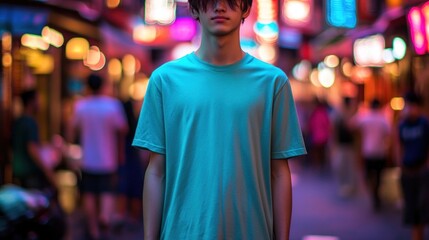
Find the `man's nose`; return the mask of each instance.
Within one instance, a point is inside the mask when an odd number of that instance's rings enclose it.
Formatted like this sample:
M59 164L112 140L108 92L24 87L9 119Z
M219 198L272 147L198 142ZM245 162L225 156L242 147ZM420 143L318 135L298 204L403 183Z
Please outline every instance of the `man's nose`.
M213 7L216 12L217 9L217 11L221 10L225 10L226 6L226 4L225 0L215 0L213 3Z

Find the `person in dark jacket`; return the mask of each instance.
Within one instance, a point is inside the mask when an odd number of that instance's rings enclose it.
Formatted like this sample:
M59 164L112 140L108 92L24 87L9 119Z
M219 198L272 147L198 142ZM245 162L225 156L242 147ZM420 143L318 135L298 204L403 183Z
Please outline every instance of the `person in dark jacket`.
M421 97L413 93L410 93L405 96L406 106L404 110L404 118L400 123L398 127L398 144L400 152L401 182L401 186L404 203L403 215L404 224L412 226L412 240L423 240L424 236L424 226L429 223L429 170L428 166L429 160L429 121L422 113L421 107L423 102Z
M13 182L22 187L28 189L35 189L44 190L50 188L56 188L55 178L53 170L47 167L44 163L41 154L41 150L38 125L35 117L38 110L38 96L36 90L32 89L23 91L20 95L23 107L23 112L13 123L12 150L13 158L12 162Z

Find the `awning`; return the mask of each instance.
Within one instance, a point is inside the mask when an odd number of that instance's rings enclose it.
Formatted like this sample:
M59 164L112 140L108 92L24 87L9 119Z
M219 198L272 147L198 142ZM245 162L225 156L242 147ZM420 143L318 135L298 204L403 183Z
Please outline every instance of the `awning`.
M376 34L388 35L392 33L392 28L394 28L404 21L405 10L401 8L395 8L386 11L371 25L367 25L359 26L353 29L329 28L323 32L312 41L311 44L313 51L313 60L320 61L324 57L331 54L341 57L353 57L353 44L356 39ZM400 30L404 31L405 30L402 25Z
M148 54L148 47L146 47L133 41L132 37L129 33L115 27L107 23L102 23L100 26L100 33L102 37L102 45L103 51L106 55L110 57L121 58L127 54L131 54L138 59L142 63L141 67L144 72L148 72L151 70L151 66L149 66L148 60L150 57Z
M87 20L81 17L78 12L79 9L66 9L57 7L57 6L37 4L24 6L19 4L15 5L11 4L0 4L0 33L6 31L15 36L19 36L26 33L35 34L40 35L44 26L48 25L60 28L75 34L94 39L100 39L100 34L98 28L98 23Z
M43 27L47 24L49 13L49 11L44 9L27 7L7 5L0 5L0 32L8 31L13 35L21 35L25 33L40 34Z

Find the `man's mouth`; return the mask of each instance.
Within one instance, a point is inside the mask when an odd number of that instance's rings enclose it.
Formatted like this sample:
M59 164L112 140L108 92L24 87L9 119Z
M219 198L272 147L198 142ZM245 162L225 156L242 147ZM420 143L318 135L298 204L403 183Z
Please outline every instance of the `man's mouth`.
M225 20L229 19L226 17L220 16L216 16L211 18L213 20Z

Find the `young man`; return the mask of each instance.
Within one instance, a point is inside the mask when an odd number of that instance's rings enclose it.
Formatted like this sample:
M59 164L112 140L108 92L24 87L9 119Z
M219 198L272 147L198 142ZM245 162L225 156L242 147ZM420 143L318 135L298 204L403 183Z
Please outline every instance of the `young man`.
M146 240L160 239L288 239L289 235L292 199L291 194L291 178L287 159L306 153L289 83L284 72L247 54L241 50L239 32L241 23L249 14L252 0L221 0L217 1L189 0L190 9L195 19L200 22L202 34L201 44L197 51L177 60L165 64L153 72L140 116L133 145L142 148L147 148L152 152L144 183L144 231Z

